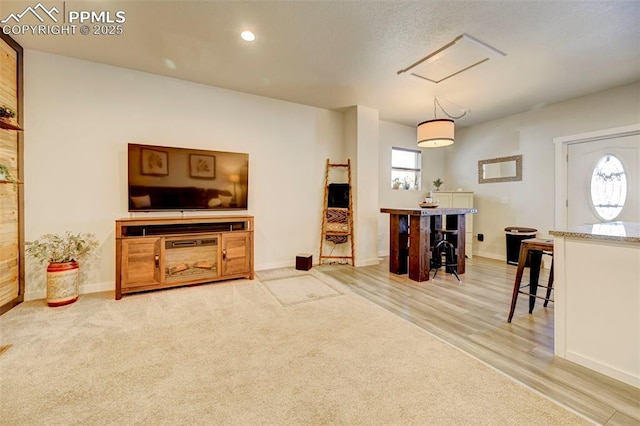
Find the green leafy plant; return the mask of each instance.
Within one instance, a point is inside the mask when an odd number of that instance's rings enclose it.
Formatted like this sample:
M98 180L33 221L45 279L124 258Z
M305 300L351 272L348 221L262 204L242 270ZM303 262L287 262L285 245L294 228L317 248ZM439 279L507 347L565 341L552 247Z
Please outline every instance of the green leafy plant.
M13 183L15 189L16 185L20 182L18 179L12 176L6 165L2 164L0 164L0 181Z
M0 118L11 118L15 117L16 113L13 109L5 105L1 105L0 108Z
M98 246L98 242L94 234L90 233L82 233L74 234L68 231L64 235L54 234L44 234L39 239L26 243L25 253L42 263L60 263L80 260L90 255Z
M444 183L440 178L435 179L432 183L436 189L437 190L439 190L441 185Z
M404 179L404 189L409 189L415 185L415 180L413 177L407 176Z

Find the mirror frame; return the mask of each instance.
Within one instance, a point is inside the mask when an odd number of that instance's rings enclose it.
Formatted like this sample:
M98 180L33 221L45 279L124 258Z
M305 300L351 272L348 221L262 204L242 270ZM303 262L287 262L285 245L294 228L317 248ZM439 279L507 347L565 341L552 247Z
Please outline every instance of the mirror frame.
M478 161L478 183L495 183L499 182L522 181L522 155L518 155L514 156L502 157ZM496 178L484 178L483 169L483 165L487 164L500 163L510 161L516 161L516 172L515 176L502 177Z

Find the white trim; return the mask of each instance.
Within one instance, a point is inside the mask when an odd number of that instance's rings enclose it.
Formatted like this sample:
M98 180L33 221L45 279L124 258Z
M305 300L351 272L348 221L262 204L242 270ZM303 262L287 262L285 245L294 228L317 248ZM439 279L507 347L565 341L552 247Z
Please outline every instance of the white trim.
M355 262L355 266L358 267L368 266L377 265L383 260L378 257L374 257L376 258L363 259L356 259Z
M472 253L473 257L480 257L492 259L506 262L506 256L504 255L499 255L495 253L491 252L485 252L481 250L477 250Z
M288 261L274 262L270 262L264 263L257 265L255 265L255 271L260 271L274 269L290 267L295 267L295 258L291 259L293 260ZM318 263L313 263L316 264Z
M568 222L567 217L568 211L566 203L568 194L567 185L567 161L568 145L576 143L581 143L640 134L640 123L627 126L619 127L584 133L559 137L552 139L555 146L555 189L554 228L557 230L566 229Z
M490 252L476 251L470 259L477 256L478 257L487 258L504 262L506 263L506 256L500 255ZM544 255L543 257L543 269L550 269L551 265L551 260L550 256ZM547 259L546 262L544 259ZM517 265L513 265L514 267Z
M79 289L78 291L80 295L93 293L104 292L108 291L115 292L115 284L112 280L107 282L95 283L80 285ZM45 289L29 292L25 292L24 302L29 301L35 300L46 299L47 295L46 287Z
M39 291L29 292L25 292L24 300L25 302L34 300L45 299L46 297L46 290L41 290Z
M588 368L606 375L640 389L640 378L621 370L594 360L577 353L568 351L566 353L566 359Z
M115 292L115 282L112 281L110 282L94 283L90 284L80 285L79 289L79 293L82 294L95 293L99 292L110 291Z

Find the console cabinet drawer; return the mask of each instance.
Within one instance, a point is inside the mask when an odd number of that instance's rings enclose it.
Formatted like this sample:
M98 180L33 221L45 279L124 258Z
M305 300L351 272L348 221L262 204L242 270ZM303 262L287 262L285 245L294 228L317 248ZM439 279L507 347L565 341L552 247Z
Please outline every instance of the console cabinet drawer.
M134 238L122 241L122 270L121 268L122 280L128 288L152 285L158 285L162 283L161 271L164 269L162 264L164 260L162 238Z
M222 272L223 276L241 274L249 272L250 268L250 253L249 249L250 245L249 233L243 233L231 234L222 234Z

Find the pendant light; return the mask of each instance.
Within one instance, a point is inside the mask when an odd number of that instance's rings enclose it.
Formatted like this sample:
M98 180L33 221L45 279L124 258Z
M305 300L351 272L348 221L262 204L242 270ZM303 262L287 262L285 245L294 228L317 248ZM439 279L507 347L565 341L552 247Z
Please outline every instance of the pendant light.
M419 123L417 127L417 146L422 147L431 148L448 146L454 143L455 127L453 119L461 118L466 115L466 110L462 115L455 117L451 116L443 109L438 100L434 97L434 119ZM450 118L446 119L438 119L436 115L436 105Z

